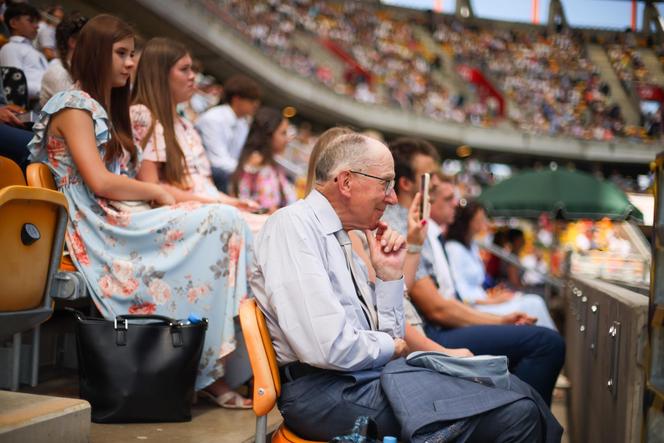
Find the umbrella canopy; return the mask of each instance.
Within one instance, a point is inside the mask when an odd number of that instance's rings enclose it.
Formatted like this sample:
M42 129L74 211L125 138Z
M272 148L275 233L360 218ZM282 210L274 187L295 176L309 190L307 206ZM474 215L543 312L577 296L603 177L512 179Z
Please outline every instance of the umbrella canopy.
M587 173L567 170L548 170L544 171L528 171L520 173L492 187L485 189L478 199L492 216L510 216L532 218L537 217L545 211L553 217L561 217L566 220L583 218L598 219L607 217L613 220L633 219L642 222L643 217L640 211L630 203L624 192L611 182L600 180Z

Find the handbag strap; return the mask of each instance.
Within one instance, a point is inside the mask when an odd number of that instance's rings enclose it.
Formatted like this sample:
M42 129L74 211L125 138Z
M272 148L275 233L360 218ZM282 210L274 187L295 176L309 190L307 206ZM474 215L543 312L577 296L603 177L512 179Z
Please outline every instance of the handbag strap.
M120 315L115 318L116 325L121 322L125 325L128 321L137 320L155 320L163 322L168 324L172 326L174 325L178 325L178 321L166 316L150 314L143 314L145 315L137 314L134 315L128 314L126 315Z

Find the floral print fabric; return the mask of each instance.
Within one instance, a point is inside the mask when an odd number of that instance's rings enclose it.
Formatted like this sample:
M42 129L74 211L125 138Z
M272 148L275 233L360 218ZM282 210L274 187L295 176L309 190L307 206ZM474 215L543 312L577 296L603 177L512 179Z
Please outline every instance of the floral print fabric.
M288 179L284 170L281 166L263 165L255 171L243 170L238 182L238 197L242 199L250 199L256 201L261 207L273 209L283 207L295 202L297 200L293 184Z
M221 359L236 348L233 317L237 315L240 301L248 296L247 274L251 251L251 233L235 208L226 205L189 202L137 212L122 212L109 205L109 201L93 194L83 181L64 140L46 133L50 119L55 113L68 108L88 111L93 118L97 147L103 159L105 144L110 137L108 116L102 106L83 91L71 90L56 94L44 106L34 127L35 135L29 146L32 161L45 162L52 171L58 187L68 199L70 220L66 236L67 246L77 269L84 274L94 303L105 318L110 319L122 314L158 314L185 320L192 312L210 319L195 387L200 390L222 376L224 371ZM122 159L106 165L110 172L134 177L136 169L126 152Z

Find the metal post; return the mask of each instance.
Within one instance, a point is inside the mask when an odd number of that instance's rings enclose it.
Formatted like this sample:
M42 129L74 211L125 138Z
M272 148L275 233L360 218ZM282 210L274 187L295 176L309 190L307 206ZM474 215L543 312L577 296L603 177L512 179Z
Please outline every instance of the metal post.
M21 334L22 333L18 332L13 335L13 345L12 349L13 353L12 362L12 370L11 375L10 390L17 391L19 387L20 366L21 346Z
M267 414L262 416L258 416L256 419L256 430L255 443L266 443L267 433Z
M37 386L38 382L39 364L40 335L40 325L37 325L33 330L32 351L32 355L31 362L32 366L31 371L31 378L30 385L33 387Z

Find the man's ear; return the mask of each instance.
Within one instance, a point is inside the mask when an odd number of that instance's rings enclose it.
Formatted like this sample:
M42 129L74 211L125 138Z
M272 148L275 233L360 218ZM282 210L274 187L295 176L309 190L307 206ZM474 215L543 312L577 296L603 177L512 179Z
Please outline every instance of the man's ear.
M350 197L351 189L351 185L350 172L344 171L337 176L334 180L340 194L346 197Z
M14 21L20 18L20 16L16 16L16 17L11 18L7 24L8 29L11 31L15 30L14 29L14 26L12 24Z

